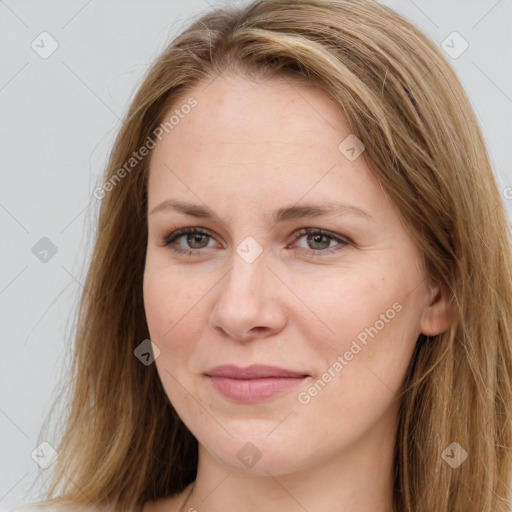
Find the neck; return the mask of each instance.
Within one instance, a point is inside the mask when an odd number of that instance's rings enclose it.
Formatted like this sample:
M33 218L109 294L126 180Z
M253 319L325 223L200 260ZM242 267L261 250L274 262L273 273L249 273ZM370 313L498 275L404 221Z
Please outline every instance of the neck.
M196 481L184 511L223 512L227 509L233 510L279 512L286 510L305 510L312 512L331 510L347 512L393 512L393 472L396 423L384 423L378 431L368 432L347 449L333 447L329 459L320 459L311 464L300 458L300 452L296 457L298 470L292 473L273 474L270 467L259 470L258 474L243 471L224 464L215 459L199 443L199 461ZM319 448L319 453L329 450L324 446Z

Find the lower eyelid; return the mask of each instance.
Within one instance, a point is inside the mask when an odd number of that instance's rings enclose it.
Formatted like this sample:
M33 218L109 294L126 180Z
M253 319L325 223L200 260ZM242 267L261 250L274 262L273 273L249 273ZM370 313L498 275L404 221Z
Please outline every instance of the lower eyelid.
M335 246L317 250L303 247L298 248L299 251L308 255L316 255L320 256L324 254L330 254L338 251L347 246L351 245L351 242L343 237L315 228L303 228L295 233L297 234L293 241L289 244L287 244L287 248L302 238L311 235L322 235L338 243ZM215 240L214 236L208 232L198 229L189 228L189 230L181 233L177 230L164 237L162 245L167 246L176 253L186 253L190 255L202 253L206 249L211 249L211 247L195 248L183 247L178 245L171 247L177 240L190 234L199 234L207 236L211 240Z
M188 232L176 234L171 233L170 235L166 236L163 240L162 245L166 246L170 246L174 244L180 248L186 251L200 251L211 247L206 247L198 249L196 248L183 247L178 245L177 241L191 234L195 235L196 234L200 234L209 237L209 241L211 240L215 240L214 236L208 233L200 231L196 231L192 232Z
M320 233L316 233L311 233L301 234L294 240L293 244L294 243L301 239L306 237L306 238L310 235L321 235L326 237L332 241L336 242L339 245L346 245L349 243L348 242L342 239L335 237L334 236ZM329 248L322 249L325 251L329 249L332 249L332 247L327 247ZM316 252L320 252L323 250L317 250L319 251L314 251ZM314 249L310 249L308 250L312 250Z

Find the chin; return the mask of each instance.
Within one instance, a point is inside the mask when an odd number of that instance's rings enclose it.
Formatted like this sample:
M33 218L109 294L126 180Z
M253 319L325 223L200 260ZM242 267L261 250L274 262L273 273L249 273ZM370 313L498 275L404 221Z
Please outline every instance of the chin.
M298 471L306 461L297 455L307 455L300 452L300 445L287 444L284 438L276 436L272 439L273 434L267 435L273 429L267 429L265 436L238 435L234 438L228 437L221 440L212 440L206 444L202 443L204 449L208 451L209 456L213 457L217 462L235 471L260 476L275 476L287 474ZM299 438L288 436L288 443Z

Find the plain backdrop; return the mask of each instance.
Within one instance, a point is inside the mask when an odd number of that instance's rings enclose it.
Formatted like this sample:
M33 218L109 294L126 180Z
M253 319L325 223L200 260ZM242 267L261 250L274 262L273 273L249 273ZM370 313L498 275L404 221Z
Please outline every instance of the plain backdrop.
M91 194L98 185L123 114L147 67L191 16L197 16L214 6L213 0L110 1L90 0L44 1L0 0L0 132L1 147L0 234L2 242L0 273L0 325L1 333L0 384L0 510L37 500L41 487L35 477L46 475L31 456L43 440L53 445L58 439L40 438L40 431L56 392L55 385L69 363L68 357L79 294L83 292L85 264L90 253L98 200ZM512 0L415 0L384 1L407 16L443 48L443 41L457 31L449 58L459 75L474 105L486 138L507 210L512 218L511 126L512 106L512 29Z

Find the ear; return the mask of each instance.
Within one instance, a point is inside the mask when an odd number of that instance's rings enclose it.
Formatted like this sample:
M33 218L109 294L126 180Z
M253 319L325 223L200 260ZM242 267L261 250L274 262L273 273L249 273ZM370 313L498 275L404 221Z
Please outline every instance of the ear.
M450 290L446 285L438 283L432 283L429 287L428 301L423 313L421 321L421 333L428 336L435 336L449 329L455 317L455 307Z

